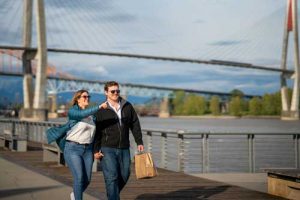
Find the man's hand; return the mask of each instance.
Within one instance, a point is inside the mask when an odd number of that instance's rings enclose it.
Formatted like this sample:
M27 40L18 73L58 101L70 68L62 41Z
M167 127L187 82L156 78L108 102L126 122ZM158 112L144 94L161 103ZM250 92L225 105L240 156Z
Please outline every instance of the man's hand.
M143 145L139 145L138 144L137 149L139 152L144 151L144 146Z
M104 156L101 152L98 152L94 153L94 159L102 159L103 156L104 158Z

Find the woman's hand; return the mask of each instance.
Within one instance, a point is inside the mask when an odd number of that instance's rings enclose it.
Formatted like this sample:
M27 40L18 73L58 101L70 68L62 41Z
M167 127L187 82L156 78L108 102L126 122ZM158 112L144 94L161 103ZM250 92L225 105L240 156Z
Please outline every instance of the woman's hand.
M104 158L104 155L100 152L96 152L98 153L94 153L94 159L102 159L103 156Z
M100 110L101 108L106 109L107 107L107 103L106 102L102 103L99 107Z

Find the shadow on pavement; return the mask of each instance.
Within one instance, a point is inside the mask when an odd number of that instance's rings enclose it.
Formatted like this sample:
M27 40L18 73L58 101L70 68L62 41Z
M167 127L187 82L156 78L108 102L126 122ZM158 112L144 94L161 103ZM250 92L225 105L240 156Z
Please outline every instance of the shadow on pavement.
M0 190L0 198L1 198L17 195L24 194L24 193L26 194L27 193L40 191L52 189L61 187L63 186L46 186L44 187L38 187L26 188L10 189L5 190L4 188L4 190Z
M138 200L150 200L165 199L163 200L172 199L179 199L177 198L181 197L181 200L184 195L184 199L200 199L204 200L212 196L223 192L232 186L218 186L216 187L195 187L179 190L171 192L164 194L146 194L140 195L135 199Z

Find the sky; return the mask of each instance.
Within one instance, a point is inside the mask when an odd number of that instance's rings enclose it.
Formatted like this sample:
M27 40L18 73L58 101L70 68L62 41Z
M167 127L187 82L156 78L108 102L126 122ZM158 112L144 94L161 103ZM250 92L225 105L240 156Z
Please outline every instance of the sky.
M56 48L126 53L209 60L214 59L250 63L269 67L280 68L286 0L150 0L128 0L124 1L110 0L46 0L47 46L52 48ZM48 61L60 70L84 79L93 80L116 80L122 83L131 83L222 92L229 92L234 89L239 89L248 94L259 94L270 93L278 91L280 87L279 74L273 72L209 65L159 61L102 56L95 56L49 53ZM22 0L0 0L0 35L0 45L22 45ZM292 69L292 59L290 55L288 67ZM33 46L36 46L36 35L34 31Z

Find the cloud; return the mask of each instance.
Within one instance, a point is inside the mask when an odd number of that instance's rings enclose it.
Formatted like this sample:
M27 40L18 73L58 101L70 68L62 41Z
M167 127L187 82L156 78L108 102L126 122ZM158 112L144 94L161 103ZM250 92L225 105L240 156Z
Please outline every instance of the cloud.
M103 76L107 76L109 73L107 69L103 66L95 66L91 68L90 72L93 73L101 74Z
M235 40L237 41L231 40L224 41L226 40L222 41L219 41L211 43L208 45L219 46L227 46L234 45L238 45L242 43L244 43L247 41L239 41Z
M109 21L113 21L115 23L130 23L136 20L135 16L127 14L116 14L114 15L102 17L99 17L99 20Z
M205 22L204 20L200 19L196 20L195 19L194 23L199 24L201 24Z
M283 8L286 2L270 0L249 0L241 2L236 0L187 0L183 1L161 0L142 1L136 0L117 1L105 0L76 0L70 1L50 0L45 2L46 8L47 38L48 46L58 48L111 52L115 52L201 59L214 59L243 62L279 68L281 56L282 36L285 9ZM110 79L116 79L123 82L174 86L178 87L210 89L216 91L227 91L237 87L252 93L260 93L267 90L271 91L278 89L278 73L213 65L204 65L185 63L169 62L101 56L49 53L48 60L60 69L89 80ZM10 9L15 4L10 0L1 0L0 5L0 23L6 23L0 31L0 44L10 44L21 43L21 32L20 27L9 26L8 22L18 21L10 10L7 15L3 15L4 3ZM36 38L32 41L36 45ZM293 62L289 62L291 68Z
M45 2L46 8L53 9L64 9L70 12L74 11L75 12L87 10L86 11L98 12L100 8L101 9L105 10L109 10L113 9L112 1L108 0L100 0L102 1L96 0L89 0L88 2L84 2L80 0L65 1L57 0L53 0L47 1L47 0L43 2Z

